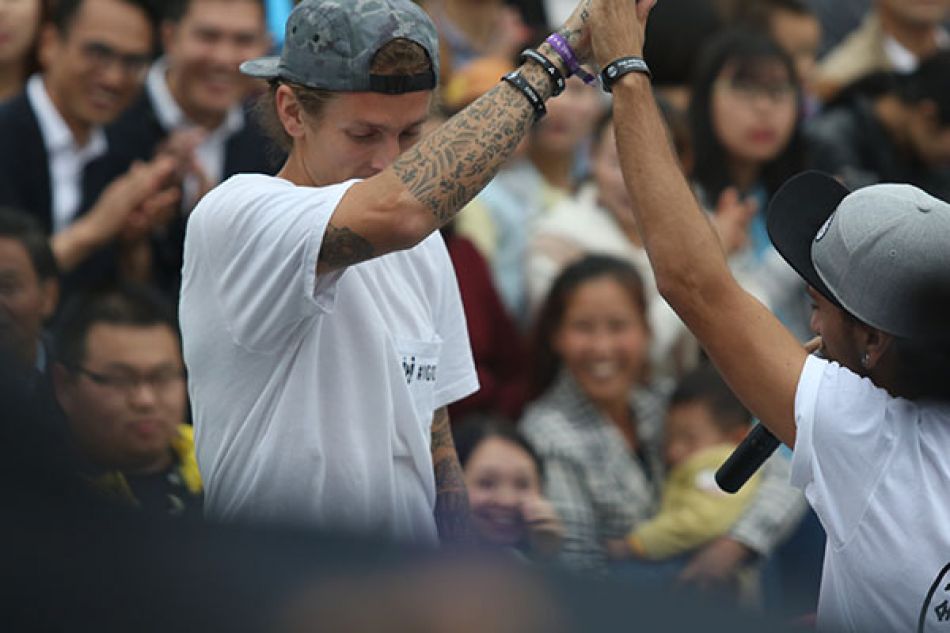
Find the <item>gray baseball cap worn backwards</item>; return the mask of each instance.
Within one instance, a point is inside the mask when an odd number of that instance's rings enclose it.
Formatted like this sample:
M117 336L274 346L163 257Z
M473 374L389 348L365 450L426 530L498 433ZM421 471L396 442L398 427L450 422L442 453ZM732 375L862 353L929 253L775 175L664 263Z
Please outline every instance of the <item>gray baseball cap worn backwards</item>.
M394 94L434 89L439 75L438 40L435 27L425 12L409 0L303 0L292 12L286 24L284 47L280 56L260 58L243 63L240 70L246 75L270 80L283 79L308 87L332 91L371 92ZM395 39L406 39L418 44L424 49L432 64L432 71L418 75L394 76L371 74L370 69L374 57L381 47Z
M769 208L767 223L769 235L778 252L815 290L862 322L889 334L919 341L950 342L950 205L911 185L899 184L881 184L850 191L831 176L818 172L806 172L791 179L775 194Z

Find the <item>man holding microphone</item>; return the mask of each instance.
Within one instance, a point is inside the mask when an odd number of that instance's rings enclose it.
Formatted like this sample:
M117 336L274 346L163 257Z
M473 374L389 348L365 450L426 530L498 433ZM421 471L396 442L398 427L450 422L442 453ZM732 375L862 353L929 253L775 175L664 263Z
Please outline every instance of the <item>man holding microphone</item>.
M613 93L618 149L638 226L648 252L660 292L691 329L739 397L775 435L794 450L792 482L803 489L828 534L818 616L820 629L839 631L943 631L950 619L950 509L947 503L950 464L950 205L907 185L877 185L851 193L827 175L811 172L794 178L774 196L769 215L769 232L777 249L808 283L814 303L812 326L822 337L825 360L811 357L768 310L740 288L731 275L711 227L699 209L670 149L642 58L644 26L653 1L593 4L591 11L592 47Z

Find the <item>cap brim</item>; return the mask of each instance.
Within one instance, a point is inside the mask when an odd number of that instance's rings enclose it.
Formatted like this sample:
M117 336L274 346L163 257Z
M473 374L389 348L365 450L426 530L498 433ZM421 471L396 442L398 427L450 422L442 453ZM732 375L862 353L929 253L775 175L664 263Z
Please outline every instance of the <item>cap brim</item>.
M812 246L819 231L850 191L833 177L819 171L809 171L797 175L787 181L774 195L769 205L767 216L767 229L771 242L779 253L806 282L834 304L840 307L840 303L822 280L814 266L811 254Z
M240 66L241 73L253 77L265 79L273 79L279 77L279 69L280 57L275 56L264 57L244 62Z

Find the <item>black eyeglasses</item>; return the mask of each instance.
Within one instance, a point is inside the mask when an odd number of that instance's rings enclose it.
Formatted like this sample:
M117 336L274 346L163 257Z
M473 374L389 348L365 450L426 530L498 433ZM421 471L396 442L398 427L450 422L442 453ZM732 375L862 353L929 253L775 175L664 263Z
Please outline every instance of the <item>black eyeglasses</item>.
M100 42L90 42L82 45L81 49L83 56L98 70L103 71L117 63L125 75L138 79L142 79L147 71L151 60L149 55L139 54L122 54L111 47Z
M103 387L125 394L131 394L138 390L144 384L157 393L165 393L185 379L185 371L176 369L163 369L144 375L138 375L130 373L124 373L106 374L94 372L80 366L74 366L73 371L87 377L93 382Z

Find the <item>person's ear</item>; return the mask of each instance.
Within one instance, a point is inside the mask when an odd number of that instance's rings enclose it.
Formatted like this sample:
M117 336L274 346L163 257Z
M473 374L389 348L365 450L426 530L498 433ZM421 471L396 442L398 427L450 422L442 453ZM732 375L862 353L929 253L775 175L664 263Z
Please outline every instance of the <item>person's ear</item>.
M878 366L892 344L894 337L873 327L862 325L860 328L860 335L859 348L861 355L860 361L862 366L869 372Z
M38 41L37 56L43 71L48 71L60 50L63 45L63 39L59 30L56 26L50 23L45 23L41 29Z
M173 49L179 24L167 19L161 22L159 33L163 49L166 53Z
M284 129L289 136L295 139L303 137L305 133L304 111L302 106L291 88L285 84L281 84L277 89L275 95L275 103L278 116Z
M41 282L41 291L43 299L42 313L44 320L50 319L55 312L59 300L60 288L58 278L52 277Z
M70 386L73 381L73 377L62 363L54 362L50 366L52 382L55 398L64 411L68 412L70 410L71 396Z

